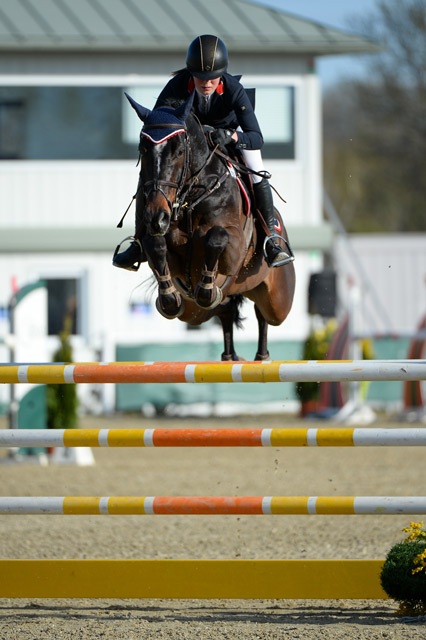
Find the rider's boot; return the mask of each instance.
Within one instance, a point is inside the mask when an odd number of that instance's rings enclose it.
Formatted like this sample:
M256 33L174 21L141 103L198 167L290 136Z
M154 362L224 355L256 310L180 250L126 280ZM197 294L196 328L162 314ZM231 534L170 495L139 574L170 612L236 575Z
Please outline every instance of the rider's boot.
M275 222L275 215L272 192L269 182L265 177L261 181L253 184L253 188L256 201L256 205L262 215L269 230L272 235L276 235ZM276 267L280 266L292 258L272 237L267 240L265 249L267 256L267 261L270 267Z
M121 252L118 252L121 244L117 246L112 260L113 266L133 271L137 271L139 269L140 263L146 261L146 257L142 246L139 240L133 239L129 247L125 250Z
M147 261L147 258L140 240L136 237L136 233L139 237L141 234L141 225L136 217L136 232L135 236L127 238L132 240L131 244L126 250L119 252L122 242L117 246L115 250L112 262L114 266L133 271L137 271L141 263Z

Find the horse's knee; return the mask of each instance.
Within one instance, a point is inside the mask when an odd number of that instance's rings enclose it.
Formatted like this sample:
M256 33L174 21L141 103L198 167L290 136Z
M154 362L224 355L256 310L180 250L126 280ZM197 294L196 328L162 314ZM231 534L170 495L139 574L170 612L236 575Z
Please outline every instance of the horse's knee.
M160 260L164 260L166 256L167 252L167 246L165 238L161 236L152 236L148 235L143 238L142 243L144 249L146 253L151 259L155 264Z
M229 241L229 235L226 229L217 226L211 228L207 233L205 237L205 246L206 250L210 250L216 253L222 253Z

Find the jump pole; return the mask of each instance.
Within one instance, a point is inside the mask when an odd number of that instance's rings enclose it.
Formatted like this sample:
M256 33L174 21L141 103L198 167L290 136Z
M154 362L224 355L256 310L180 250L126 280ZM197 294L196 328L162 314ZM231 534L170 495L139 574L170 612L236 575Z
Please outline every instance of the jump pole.
M0 497L0 515L190 515L355 515L359 514L366 515L426 515L426 497L405 496L395 497L319 496L257 496L253 497L217 496L159 496L138 497L129 496L125 497Z
M327 447L392 446L426 446L426 427L419 428L317 428L231 429L69 429L30 429L0 430L0 447L169 447L306 447L310 446Z
M383 560L156 560L0 560L0 598L125 598L199 599L387 599L380 583L380 575Z
M344 361L294 361L227 363L150 362L130 363L115 362L109 363L21 364L0 365L0 383L14 384L21 383L49 384L86 383L235 383L299 382L396 381L411 381L426 380L426 360L348 360Z
M20 598L227 598L374 599L387 598L380 584L381 560L0 560L0 597ZM411 380L426 379L425 361L368 361L375 366L367 371L362 361L328 362L300 362L221 364L219 370L209 364L175 363L171 373L170 364L150 363L121 364L7 365L0 367L0 383L149 382L256 382L362 380ZM150 513L213 513L260 513L317 513L344 514L367 513L426 513L426 498L410 497L334 497L327 497L199 498L1 498L1 513L67 513L71 514ZM151 377L141 367L160 365ZM328 368L306 367L300 372L300 364L327 365ZM99 375L98 367L104 367L103 375ZM315 433L316 446L321 446ZM347 437L354 442L354 433ZM285 374L280 368L286 365Z

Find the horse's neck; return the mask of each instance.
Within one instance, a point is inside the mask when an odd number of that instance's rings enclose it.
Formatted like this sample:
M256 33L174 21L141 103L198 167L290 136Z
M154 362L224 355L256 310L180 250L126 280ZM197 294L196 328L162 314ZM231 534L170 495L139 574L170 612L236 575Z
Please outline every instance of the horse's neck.
M211 153L204 131L200 122L195 116L192 116L191 121L187 121L188 127L188 134L191 151L191 169L193 174L197 173L201 168L205 166ZM210 167L212 162L216 165L216 159L212 158L209 162Z

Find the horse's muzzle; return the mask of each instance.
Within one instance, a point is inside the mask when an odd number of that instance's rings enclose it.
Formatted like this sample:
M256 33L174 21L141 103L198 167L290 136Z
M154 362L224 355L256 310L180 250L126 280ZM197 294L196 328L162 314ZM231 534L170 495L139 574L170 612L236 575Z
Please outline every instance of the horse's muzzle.
M169 211L162 209L147 216L147 230L150 235L155 236L164 236L169 229L171 217Z

